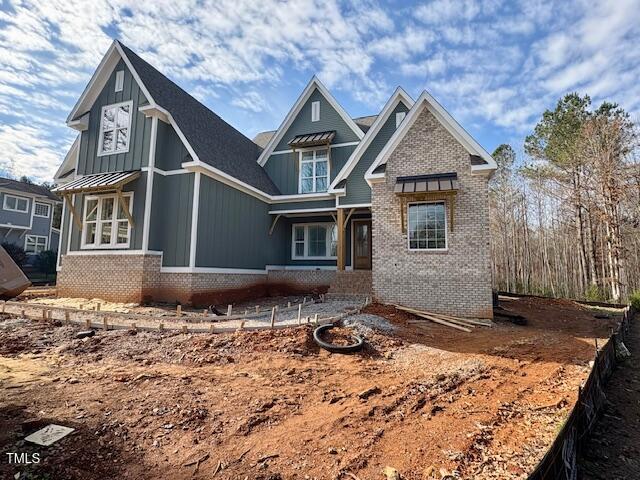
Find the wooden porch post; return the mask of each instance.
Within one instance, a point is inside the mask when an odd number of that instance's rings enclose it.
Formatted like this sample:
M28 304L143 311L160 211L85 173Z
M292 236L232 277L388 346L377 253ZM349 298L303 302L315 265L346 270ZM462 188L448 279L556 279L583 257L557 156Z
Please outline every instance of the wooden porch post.
M337 271L345 270L345 216L344 209L338 207L337 212L337 243Z

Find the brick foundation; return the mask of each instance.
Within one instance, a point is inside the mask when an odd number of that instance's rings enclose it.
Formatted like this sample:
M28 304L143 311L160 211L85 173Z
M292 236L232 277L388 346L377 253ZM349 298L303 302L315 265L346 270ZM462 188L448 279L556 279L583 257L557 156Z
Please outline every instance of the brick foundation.
M372 185L372 226L373 248L372 268L374 297L385 303L396 303L441 313L486 318L493 318L490 263L489 208L487 177L471 175L469 153L437 120L429 111L425 108L387 161L385 182ZM429 251L408 251L407 234L402 231L399 197L394 192L396 177L403 176L443 173L458 172L459 189L455 201L455 214L453 230L448 232L448 250L443 252Z
M286 271L276 270L263 274L205 273L176 273L160 272L161 257L157 255L126 255L114 253L94 255L66 255L62 257L62 268L58 275L57 287L59 297L72 297L99 298L110 301L129 303L140 303L153 301L174 303L178 302L186 305L207 306L213 304L231 303L257 297L294 293L325 293L335 275L335 271L317 270Z

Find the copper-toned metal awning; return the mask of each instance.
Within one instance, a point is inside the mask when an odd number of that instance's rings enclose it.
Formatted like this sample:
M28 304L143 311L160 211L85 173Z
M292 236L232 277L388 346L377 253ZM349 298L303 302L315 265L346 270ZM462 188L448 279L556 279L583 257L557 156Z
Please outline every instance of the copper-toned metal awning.
M439 174L401 177L397 177L394 193L399 194L408 194L453 191L458 189L457 173L446 173L444 174Z
M122 187L126 184L138 178L142 172L139 171L126 171L122 172L116 172L99 174L87 175L55 188L51 191L62 195L67 200L74 222L80 231L83 227L80 213L76 211L76 206L73 201L73 194L80 193L96 193L101 192L114 191L118 197L120 202L124 204L124 200L122 196ZM133 229L134 224L134 220L129 211L124 208L124 212L130 225Z
M126 184L134 180L140 176L141 171L126 171L122 172L116 172L99 174L87 175L55 188L51 191L62 194L70 194L86 192L95 192L109 190L119 190Z
M288 145L294 148L300 148L324 145L330 144L336 135L336 131L332 130L332 131L319 132L315 133L305 134L295 136L292 140L288 142Z
M406 224L405 213L408 203L415 201L446 201L449 207L448 209L450 218L449 225L450 230L453 231L454 226L455 208L455 199L458 189L457 173L453 172L451 173L397 177L394 191L400 198L400 213L402 229L403 233L406 233Z

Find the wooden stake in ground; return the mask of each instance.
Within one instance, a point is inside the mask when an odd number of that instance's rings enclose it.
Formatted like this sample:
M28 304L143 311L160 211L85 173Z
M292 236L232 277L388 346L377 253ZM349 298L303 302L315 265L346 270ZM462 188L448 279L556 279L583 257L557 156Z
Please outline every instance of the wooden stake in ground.
M297 322L299 326L301 323L301 318L302 304L299 304L298 307Z
M178 318L179 317L183 316L182 315L182 308L181 304L178 304L176 308Z
M271 325L271 328L274 328L276 315L276 307L273 307L272 309L270 325Z
M6 301L3 301L2 304L2 313L5 313Z
M97 303L96 307L96 311L100 311L101 309L101 304L99 303Z
M230 304L228 305L227 316L231 316L232 312L232 305Z
M316 324L317 326L318 322L318 315L317 312L314 316L314 324Z
M107 331L108 331L108 324L107 317L105 317L103 318L103 322L104 330Z
M65 310L64 315L65 324L68 325L70 324L70 312Z
M90 319L86 319L86 327L87 329L91 329L91 321Z

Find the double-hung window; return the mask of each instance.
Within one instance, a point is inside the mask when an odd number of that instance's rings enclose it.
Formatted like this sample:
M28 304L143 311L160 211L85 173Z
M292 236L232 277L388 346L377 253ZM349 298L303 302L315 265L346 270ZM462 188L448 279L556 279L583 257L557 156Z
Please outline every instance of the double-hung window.
M328 153L328 149L321 149L319 150L310 150L300 152L300 162L299 193L307 193L326 192L328 187L329 172Z
M36 202L34 208L34 216L48 218L50 214L50 205L44 203Z
M108 155L128 152L130 136L132 113L133 105L131 101L120 103L102 107L100 126L99 149L99 155Z
M82 244L82 248L127 248L129 244L131 229L125 212L128 211L131 215L132 201L132 193L122 194L122 202L117 195L89 196L85 199Z
M25 235L25 252L31 254L37 254L47 249L47 236L29 235Z
M447 250L447 222L444 202L432 202L430 203L410 203L408 206L408 234L409 250Z
M293 224L292 259L335 259L337 254L337 229L335 223L320 223L316 224Z
M4 210L17 212L22 213L28 212L28 199L21 197L6 194L4 195L3 208Z

